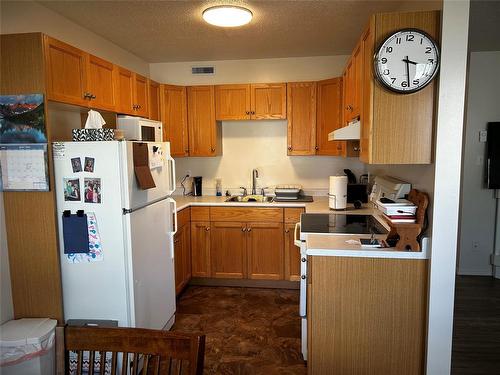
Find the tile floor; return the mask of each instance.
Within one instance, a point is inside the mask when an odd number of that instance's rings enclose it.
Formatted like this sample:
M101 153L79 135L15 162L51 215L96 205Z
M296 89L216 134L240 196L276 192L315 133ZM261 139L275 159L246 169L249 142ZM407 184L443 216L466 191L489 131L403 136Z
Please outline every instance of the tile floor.
M176 322L172 330L206 334L205 367L205 374L230 375L289 374L306 374L306 367L301 355L300 338L300 318L298 314L299 291L295 290L219 287L190 286L183 293L177 303Z

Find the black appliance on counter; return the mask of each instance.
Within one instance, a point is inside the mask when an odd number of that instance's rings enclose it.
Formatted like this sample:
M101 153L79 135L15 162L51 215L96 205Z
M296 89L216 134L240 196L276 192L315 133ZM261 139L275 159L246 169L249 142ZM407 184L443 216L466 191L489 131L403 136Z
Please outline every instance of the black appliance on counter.
M202 196L202 176L197 176L193 177L193 195L196 196Z

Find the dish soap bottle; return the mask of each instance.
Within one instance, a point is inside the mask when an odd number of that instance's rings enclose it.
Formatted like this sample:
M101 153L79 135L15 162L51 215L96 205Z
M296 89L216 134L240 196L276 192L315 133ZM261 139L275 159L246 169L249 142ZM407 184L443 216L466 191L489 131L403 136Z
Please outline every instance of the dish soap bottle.
M216 178L216 196L222 196L222 179L220 178Z

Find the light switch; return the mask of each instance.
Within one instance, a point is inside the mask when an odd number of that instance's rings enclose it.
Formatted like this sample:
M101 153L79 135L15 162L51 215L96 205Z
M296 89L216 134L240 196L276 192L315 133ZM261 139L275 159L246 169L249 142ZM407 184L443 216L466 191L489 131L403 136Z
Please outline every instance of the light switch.
M487 130L480 130L479 133L479 142L483 143L487 142Z

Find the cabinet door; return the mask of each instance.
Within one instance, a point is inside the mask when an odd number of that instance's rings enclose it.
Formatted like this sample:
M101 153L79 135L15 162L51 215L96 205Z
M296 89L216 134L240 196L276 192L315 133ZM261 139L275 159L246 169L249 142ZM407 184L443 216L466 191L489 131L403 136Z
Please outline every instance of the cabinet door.
M175 281L175 285L176 295L178 295L181 291L184 286L184 268L185 270L184 261L184 255L183 257L184 249L184 240L183 231L184 227L180 227L174 237L174 263Z
M210 236L211 238L210 229L210 222L191 222L191 265L192 277L211 277L210 266Z
M346 142L340 141L328 141L328 134L333 131L342 127L342 77L317 82L317 107L316 150L316 154L321 155L341 156L342 152L342 145Z
M301 82L297 83L288 83L287 86L288 149L288 155L314 155L316 143L316 82Z
M182 236L183 240L182 239L183 245L183 272L184 286L188 284L191 278L192 274L192 266L191 243L191 228L189 224L183 226Z
M351 58L348 62L344 71L343 76L343 122L342 126L346 126L348 122L352 120L353 100L353 62Z
M149 115L148 104L148 79L145 77L138 74L134 73L134 91L133 89L134 95L134 103L136 107L135 114L142 117L146 117Z
M216 118L218 120L246 120L250 119L250 86L245 84L237 84L233 85L221 85L215 86L215 96Z
M294 237L295 224L284 224L284 263L284 276L285 280L294 281L300 281L300 264L301 260L300 251L299 247L295 246Z
M284 257L283 234L283 223L247 223L247 241L248 279L284 280Z
M225 278L242 279L247 277L246 256L246 228L244 223L238 222L211 222L212 231L211 236L210 258L211 264L212 277L219 278Z
M161 112L160 105L161 107L160 94L160 84L154 81L149 80L149 96L148 94L149 100L149 118L152 120L161 121Z
M114 87L116 81L115 77L116 73L116 69L115 65L107 61L92 55L88 55L88 92L93 95L89 105L94 108L112 111L116 111L116 91Z
M373 51L375 43L374 26L374 17L372 17L368 26L362 36L362 41L363 65L364 65L362 82L363 88L362 92L363 98L362 104L363 108L361 118L360 151L360 160L365 163L371 163L371 143L373 120L373 84L374 80L371 67L373 62Z
M117 111L120 113L131 114L135 114L134 105L134 97L133 93L134 89L134 81L133 72L123 68L119 67L118 68L116 85L118 102L117 103Z
M217 134L215 114L214 86L193 86L187 88L188 117L189 139L189 156L216 156L217 152Z
M162 116L164 140L170 142L171 155L174 157L181 157L188 156L189 149L188 144L187 104L186 101L186 88L181 86L163 85L162 106Z
M352 77L352 86L353 84L352 93L352 118L360 117L361 113L362 105L362 85L363 63L363 59L362 46L360 41L356 47L352 55L352 68L353 72Z
M45 59L47 79L47 99L82 106L87 106L89 102L85 95L87 93L86 60L86 53L74 47L44 35L45 51Z
M252 119L286 119L286 83L278 83L274 84L251 84L251 115Z

